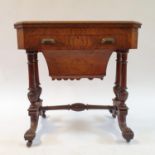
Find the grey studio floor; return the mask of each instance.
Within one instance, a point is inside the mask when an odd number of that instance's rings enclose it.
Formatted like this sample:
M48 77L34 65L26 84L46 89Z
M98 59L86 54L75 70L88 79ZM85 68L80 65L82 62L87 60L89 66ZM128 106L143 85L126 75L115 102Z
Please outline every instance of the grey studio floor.
M51 154L56 155L77 155L114 154L130 154L147 155L145 154L154 155L155 153L155 132L153 94L154 93L150 94L150 98L146 98L143 89L131 87L130 91L132 92L127 102L129 105L130 109L127 121L129 125L134 131L135 137L130 143L126 143L122 137L118 126L117 119L113 119L108 111L103 111L101 110L77 112L71 111L47 111L47 119L40 119L36 137L31 148L27 148L23 136L24 132L28 129L29 125L29 118L26 110L28 107L29 103L26 97L26 91L20 91L25 89L22 87L26 87L26 83L22 86L20 80L18 86L16 83L16 87L11 87L5 85L1 94L1 101L3 101L1 104L0 120L1 124L0 131L0 154L7 155L13 154L17 155L32 154L42 154L47 155ZM42 98L53 98L50 94L46 93L46 89L44 94L43 92ZM139 92L142 96L134 95L135 91ZM95 85L100 85L100 82L96 82ZM10 94L6 93L10 88ZM59 88L61 84L56 83ZM107 94L107 99L111 96ZM89 97L88 99L90 104ZM46 99L44 100L46 103Z

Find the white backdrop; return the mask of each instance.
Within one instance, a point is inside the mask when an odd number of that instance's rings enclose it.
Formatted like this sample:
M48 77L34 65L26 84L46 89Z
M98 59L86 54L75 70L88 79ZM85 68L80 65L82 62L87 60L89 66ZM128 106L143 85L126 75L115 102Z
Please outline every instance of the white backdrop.
M78 155L85 154L101 154L105 153L110 154L120 154L125 152L129 154L145 154L149 151L151 155L155 153L155 113L154 115L155 101L154 97L155 91L155 60L155 41L154 37L155 31L155 4L154 0L76 0L0 0L0 73L0 125L0 154L34 154L35 151L38 154L73 154ZM128 74L128 85L129 97L126 104L130 107L128 118L128 124L135 132L135 139L129 144L124 143L118 128L117 121L113 120L108 112L100 111L87 111L79 113L65 111L47 112L48 116L47 120L41 120L39 124L38 135L34 142L34 146L30 150L25 147L25 142L22 136L29 125L29 121L26 109L30 106L26 96L28 87L27 76L27 62L25 52L17 49L16 32L13 26L14 22L27 20L132 20L142 22L142 27L139 32L139 46L137 50L133 50L129 53ZM48 76L47 67L41 54L39 56L41 86L43 89L42 97L44 101L45 105L66 104L77 102L100 104L108 104L112 103L113 94L112 90L115 74L115 55L112 55L107 70L107 75L103 81L97 79L92 81L85 79L78 81L52 81Z

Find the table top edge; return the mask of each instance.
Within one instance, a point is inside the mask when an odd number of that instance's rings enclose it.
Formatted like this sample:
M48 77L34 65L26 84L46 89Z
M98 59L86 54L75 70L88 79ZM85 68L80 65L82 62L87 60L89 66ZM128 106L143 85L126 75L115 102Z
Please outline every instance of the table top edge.
M110 27L135 27L140 28L142 24L140 22L134 21L19 21L21 22L16 22L14 25L15 28L19 28L32 27L51 27L60 26L65 27L69 26L74 27L79 26L83 27L81 26L102 26L107 27L105 26Z

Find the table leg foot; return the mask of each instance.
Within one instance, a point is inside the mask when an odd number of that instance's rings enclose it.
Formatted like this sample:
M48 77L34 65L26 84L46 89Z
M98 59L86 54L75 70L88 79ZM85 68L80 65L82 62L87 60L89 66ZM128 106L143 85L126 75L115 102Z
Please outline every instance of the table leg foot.
M31 129L27 130L24 136L25 140L27 140L28 141L26 145L29 147L32 145L32 142L35 137L35 131L34 130L30 128Z
M120 129L122 133L123 138L128 142L130 142L130 140L134 138L134 133L127 125L126 120L127 112L128 110L126 106L122 107L121 108L118 112L118 121Z
M45 110L41 110L40 112L40 116L41 114L42 118L46 118L47 116L46 115L46 111Z
M113 109L110 109L109 111L112 115L113 118L116 118L117 114L117 107Z
M130 140L134 138L134 133L129 127L125 125L126 126L121 126L120 124L120 128L122 133L123 138L128 142L130 142Z
M124 138L124 140L125 138L127 142L131 142L129 141L134 138L134 134L132 130L130 128L126 127L122 130L122 135Z
M32 142L35 137L38 124L39 116L39 109L40 105L38 103L37 106L31 105L29 109L28 108L30 119L30 127L26 132L24 135L25 140L26 140L28 141L27 146L31 146L32 144Z
M26 147L31 147L32 143L32 141L28 141L26 145L28 146Z

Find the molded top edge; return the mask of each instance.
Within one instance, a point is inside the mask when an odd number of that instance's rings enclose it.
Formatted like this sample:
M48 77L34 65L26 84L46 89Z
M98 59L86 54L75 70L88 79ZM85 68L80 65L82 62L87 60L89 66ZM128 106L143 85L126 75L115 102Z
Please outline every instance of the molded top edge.
M22 28L41 27L39 28L44 27L90 27L94 26L105 27L133 27L140 28L142 24L138 22L134 21L21 21L23 22L18 22L14 24L14 27L18 29L18 28Z

